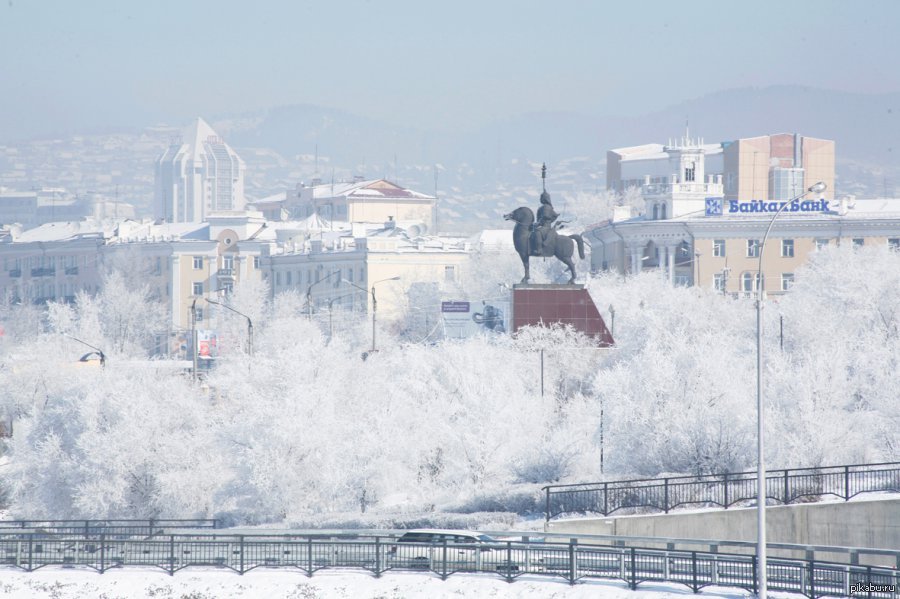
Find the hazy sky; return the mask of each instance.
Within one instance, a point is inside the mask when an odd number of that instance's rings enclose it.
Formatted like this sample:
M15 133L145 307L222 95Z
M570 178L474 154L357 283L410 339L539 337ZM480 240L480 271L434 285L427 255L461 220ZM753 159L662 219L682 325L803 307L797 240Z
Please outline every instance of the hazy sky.
M792 1L753 2L705 1L468 1L338 1L0 0L0 140L106 126L140 127L160 122L179 125L196 115L210 117L286 104L308 103L343 109L364 116L425 128L474 127L506 115L545 110L569 110L602 115L635 115L715 91L736 87L793 84L868 93L900 91L900 2Z

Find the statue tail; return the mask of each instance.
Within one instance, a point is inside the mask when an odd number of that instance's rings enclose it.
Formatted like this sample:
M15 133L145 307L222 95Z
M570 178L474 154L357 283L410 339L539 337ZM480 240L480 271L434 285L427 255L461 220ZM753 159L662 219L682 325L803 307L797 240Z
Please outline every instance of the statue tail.
M578 251L580 259L585 259L584 242L581 234L573 234L573 235L568 236L576 241L578 247Z

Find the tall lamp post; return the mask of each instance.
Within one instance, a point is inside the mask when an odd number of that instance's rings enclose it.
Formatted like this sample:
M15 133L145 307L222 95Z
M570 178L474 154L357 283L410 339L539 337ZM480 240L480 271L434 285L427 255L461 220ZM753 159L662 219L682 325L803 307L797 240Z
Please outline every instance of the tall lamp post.
M204 298L208 303L220 306L229 310L241 316L247 320L248 332L248 355L252 357L253 351L252 352L253 342L253 326L251 318L228 305L217 301Z
M337 271L333 271L327 275L323 278L310 284L307 288L306 294L308 315L308 320L311 320L312 312L311 291L314 286L328 279L339 272Z
M382 282L400 280L400 276L389 277L378 281L373 282L371 288L372 305L373 309L372 316L372 347L371 352L376 352L376 326L377 302L375 292L375 285ZM358 285L343 278L342 281L366 293L369 293L369 291Z
M191 337L192 359L192 381L195 385L198 377L198 349L197 345L198 341L198 337L196 327L196 323L197 319L196 314L196 297L192 302L190 310L191 312Z
M99 348L89 344L73 336L67 334L63 334L64 336L76 341L96 351L98 355L100 362L101 367L105 367L106 363L106 356L103 351ZM85 358L94 352L91 352L82 357L82 361L86 361Z
M777 217L789 206L809 193L822 193L826 188L825 182L818 182L790 200L783 203L770 220L758 249L758 274L756 307L757 359L757 423L758 445L757 460L758 464L757 479L757 530L758 528L757 558L758 598L767 599L766 513L766 473L764 457L764 420L762 359L762 317L764 282L762 267L765 244Z

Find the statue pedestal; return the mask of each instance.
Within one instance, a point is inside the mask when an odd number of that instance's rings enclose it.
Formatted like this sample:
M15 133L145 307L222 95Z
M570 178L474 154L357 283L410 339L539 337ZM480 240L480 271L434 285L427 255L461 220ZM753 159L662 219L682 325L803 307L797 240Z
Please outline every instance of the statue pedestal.
M571 325L578 331L597 340L599 347L609 347L614 345L614 340L591 297L583 285L529 284L517 284L513 286L512 301L511 331L514 335L518 329L524 326L550 326L554 324Z

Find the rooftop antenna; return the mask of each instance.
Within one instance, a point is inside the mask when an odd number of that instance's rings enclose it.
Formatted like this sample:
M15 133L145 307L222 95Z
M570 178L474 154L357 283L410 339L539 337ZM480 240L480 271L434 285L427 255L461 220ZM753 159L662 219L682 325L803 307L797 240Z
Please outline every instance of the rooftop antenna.
M690 145L689 124L689 119L690 118L686 117L685 126L685 140L684 144L685 146Z

